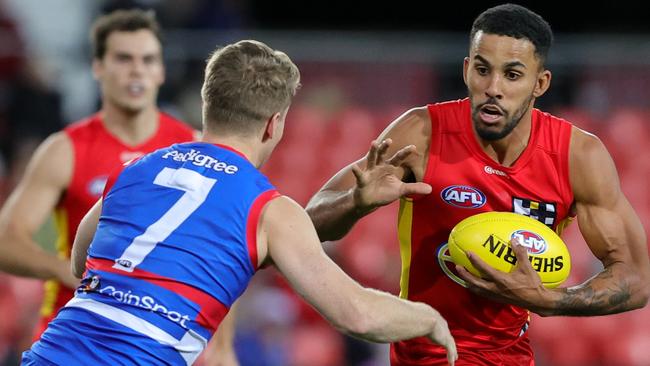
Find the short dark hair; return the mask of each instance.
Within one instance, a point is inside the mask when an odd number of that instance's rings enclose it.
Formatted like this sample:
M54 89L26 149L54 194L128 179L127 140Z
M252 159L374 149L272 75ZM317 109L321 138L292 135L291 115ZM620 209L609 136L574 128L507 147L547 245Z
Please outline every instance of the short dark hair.
M208 59L202 91L204 128L209 132L223 134L227 133L245 136L256 132L259 127L275 113L281 112L290 105L292 99L300 85L300 74L298 68L285 53L272 49L262 42L251 40L243 40L216 50Z
M130 10L117 10L100 17L94 22L90 32L93 53L93 57L97 59L102 59L106 52L106 42L110 34L117 31L133 32L143 29L150 30L162 44L162 36L160 26L153 11L147 11L139 9L132 9Z
M470 45L478 31L483 31L484 33L512 37L518 39L526 39L532 42L535 47L535 53L541 61L542 67L546 60L550 48L553 42L553 33L550 26L541 16L530 10L522 6L514 4L503 4L487 9L476 18L472 26L470 37Z

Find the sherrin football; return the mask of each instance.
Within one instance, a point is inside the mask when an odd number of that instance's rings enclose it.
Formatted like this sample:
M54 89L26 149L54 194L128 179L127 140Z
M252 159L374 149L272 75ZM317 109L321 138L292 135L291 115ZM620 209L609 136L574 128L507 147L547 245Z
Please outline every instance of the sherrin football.
M503 272L510 272L517 262L516 257L510 245L510 240L517 237L522 246L527 249L529 259L533 268L537 271L545 287L552 288L561 284L569 275L571 266L570 255L564 242L554 231L539 221L526 216L509 212L487 212L468 217L457 224L450 233L448 244L450 254L454 263L464 267L474 275L480 276L480 272L472 265L466 255L466 251L471 251L492 267Z

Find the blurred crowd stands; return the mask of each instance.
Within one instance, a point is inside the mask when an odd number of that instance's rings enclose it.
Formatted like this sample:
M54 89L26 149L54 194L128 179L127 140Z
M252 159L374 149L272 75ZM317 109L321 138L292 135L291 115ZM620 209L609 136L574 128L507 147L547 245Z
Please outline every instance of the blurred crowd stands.
M391 35L390 40L413 41L419 46L396 50L377 41L362 51L352 40L353 53L342 51L337 60L331 48L318 48L319 44L347 45L336 35L318 35L320 43L280 34L231 31L249 22L233 1L209 2L199 0L178 2L171 8L168 2L153 1L166 29L171 44L166 45L168 80L161 93L161 106L196 126L200 126L200 86L204 60L213 46L237 38L257 38L289 53L301 67L303 87L289 113L284 140L263 170L282 191L303 205L337 170L362 156L378 133L392 120L411 107L465 96L460 70L466 39L464 35L449 41L441 35L439 41L456 44L455 49L431 43L433 53L417 54L427 41ZM78 39L71 70L64 55L52 56L34 53L33 34L21 34L21 26L0 0L0 177L0 203L12 189L35 145L53 131L95 109L98 103L90 72L85 29ZM610 150L619 171L623 189L641 218L647 233L650 229L650 191L647 184L650 173L650 100L646 92L650 81L650 63L630 65L624 57L619 68L614 60L586 67L568 51L556 57L558 69L550 93L539 101L541 108L598 135ZM293 293L274 270L268 269L255 279L245 295L240 314L236 341L242 365L289 366L388 365L388 348L384 345L372 345L342 336ZM533 317L530 331L538 365L623 366L650 365L650 308L618 315L593 318ZM348 236L339 242L323 244L330 255L354 278L365 285L398 294L400 266L396 230L397 205L393 204L376 212L359 222ZM42 296L40 282L0 274L0 366L15 365L19 353L30 345L31 334ZM599 271L600 265L587 248L574 224L563 236L572 253L573 266L568 285L580 283ZM83 29L102 8L85 4L76 28ZM53 240L52 227L44 228L40 241L47 247ZM133 2L104 2L105 9L126 6ZM206 41L206 31L215 33L215 41ZM27 0L20 4L38 6L43 3ZM202 35L187 43L188 34ZM205 15L225 13L232 14L226 17ZM188 29L200 29L199 33L187 33ZM15 11L17 1L8 1ZM562 49L562 36L557 39Z

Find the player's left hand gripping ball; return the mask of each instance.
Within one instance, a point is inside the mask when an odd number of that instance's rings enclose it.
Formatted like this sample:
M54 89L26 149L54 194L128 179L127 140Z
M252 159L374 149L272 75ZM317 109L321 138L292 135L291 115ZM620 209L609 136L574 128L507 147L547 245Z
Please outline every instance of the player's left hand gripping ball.
M449 251L453 261L457 264L464 267L473 274L480 277L480 273L472 264L466 255L466 251L470 251L492 267L503 272L509 273L516 264L517 259L510 245L511 239L518 239L519 243L527 249L529 259L533 268L539 275L541 280L545 287L552 288L561 284L569 276L571 265L570 257L567 247L560 237L550 228L538 221L523 215L506 212L489 212L472 216L458 223L452 230L449 237Z

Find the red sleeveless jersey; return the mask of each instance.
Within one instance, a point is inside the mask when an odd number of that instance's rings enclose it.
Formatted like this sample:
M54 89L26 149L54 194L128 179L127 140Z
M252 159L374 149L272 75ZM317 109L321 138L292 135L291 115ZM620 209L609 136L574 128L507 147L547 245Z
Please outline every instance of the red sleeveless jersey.
M501 166L485 153L474 136L469 99L428 105L432 129L428 162L423 180L434 188L430 195L401 200L398 228L402 260L401 297L430 304L444 316L455 339L460 353L500 351L510 355L516 364L527 364L533 359L526 333L529 315L527 310L514 306L501 304L473 294L459 283L463 282L457 275L447 249L448 235L456 223L470 216L486 211L510 211L533 217L557 231L567 224L573 197L568 175L568 154L572 125L566 121L534 109L532 113L532 127L528 145L519 158L511 167ZM447 364L443 349L422 338L395 343L392 352L393 365L426 365Z
M72 124L63 129L73 145L73 171L71 181L61 200L55 209L55 221L58 233L56 248L60 257L69 258L78 225L84 216L100 197L109 174L125 162L157 149L179 142L193 141L194 134L193 129L170 116L161 112L159 116L159 125L155 135L137 146L127 146L104 127L99 113ZM49 322L74 294L74 290L66 288L57 281L50 280L45 282L45 294L41 311L41 318L35 336L38 338Z

